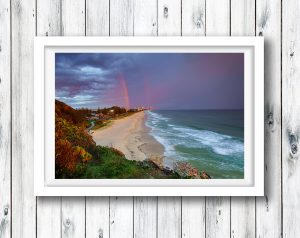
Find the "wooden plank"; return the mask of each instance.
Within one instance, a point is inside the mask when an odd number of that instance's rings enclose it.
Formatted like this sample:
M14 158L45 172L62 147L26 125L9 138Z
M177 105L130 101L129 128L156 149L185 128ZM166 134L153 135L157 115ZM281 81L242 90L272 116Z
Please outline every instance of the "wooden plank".
M299 149L300 127L299 121L300 115L300 102L299 98L300 86L300 71L299 73L300 51L299 43L300 35L300 23L299 25L300 15L299 13L300 7L299 1L295 0L283 1L282 16L282 100L282 121L283 119L282 128L282 184L283 194L282 198L283 210L283 237L299 237L300 231L300 216L298 212L300 205L299 197L300 197L299 181L300 177L299 158Z
M62 200L62 227L61 229L63 238L81 238L85 237L85 198L83 197L63 197Z
M137 36L156 36L157 34L157 0L138 0L134 2L134 35Z
M231 197L231 237L255 237L255 198L251 197ZM255 36L255 1L249 0L231 0L231 35L236 36Z
M110 35L113 36L132 36L133 34L133 0L110 0Z
M109 0L86 0L86 35L89 36L108 36L109 34Z
M159 238L170 237L174 238L181 237L181 197L158 197L157 220L157 237ZM158 36L167 35L181 35L181 0L158 0Z
M134 197L134 238L157 238L157 197ZM157 36L157 0L139 0L134 2L134 36Z
M205 34L205 0L183 0L182 3L182 35L187 36L189 35L194 36L204 36Z
M179 197L159 197L158 200L158 216L157 227L158 231L157 237L160 238L170 237L175 238L181 238L181 198Z
M158 35L163 36L168 36L181 35L181 0L158 0Z
M104 238L109 237L109 197L87 197L86 200L86 237L95 237Z
M80 238L85 237L85 197L62 197L62 219L61 224L62 228L62 237L73 237ZM62 0L62 34L68 36L85 36L85 0Z
M33 192L33 114L33 37L35 34L35 19L36 15L35 8L35 1L31 0L26 1L12 0L11 5L12 22L11 23L12 35L11 39L12 43L12 62L11 66L12 82L12 172L12 237L36 237L36 199Z
M206 237L230 237L230 197L208 197L206 200ZM216 36L220 35L223 36L230 35L230 0L211 0L206 2L206 35L212 36Z
M182 238L205 237L205 197L182 197ZM182 35L187 36L205 36L205 0L182 0Z
M231 35L236 36L254 36L255 34L255 28L256 30L255 21L256 18L255 13L255 1L249 0L231 0Z
M8 1L0 0L0 20L1 24L0 33L0 105L1 109L0 116L0 192L0 237L7 238L11 236L11 192L10 188L11 184L11 112L11 86L10 63L11 56L10 51L11 44L10 39L10 2Z
M37 237L40 238L44 238L48 237L55 238L60 238L61 236L61 197L39 197L37 201Z
M62 2L62 31L62 35L69 36L80 36L85 35L85 0L61 0Z
M183 197L182 200L182 238L188 238L205 237L205 218L206 220L205 211L205 197Z
M281 1L277 0L273 1L269 0L257 0L256 5L256 35L264 35L265 43L265 102L265 150L265 196L256 199L256 229L257 237L281 237L281 185L281 111Z
M206 200L206 237L212 238L215 237L230 237L230 199L227 197L208 197Z
M36 24L37 28L37 36L58 36L62 34L62 30L61 23L62 25L61 12L61 1L59 0L37 0L37 20Z
M37 197L37 236L42 238L47 237L61 237L61 197ZM61 34L61 5L59 0L50 0L46 1L37 1L37 36L57 36Z
M131 197L111 197L110 200L110 238L132 238L133 236L133 198Z
M109 197L86 197L86 237L90 237L109 238ZM109 0L97 1L99 0L86 0L86 36L109 36Z
M239 237L255 237L255 198L253 197L232 197L231 204L231 236L232 238Z
M157 197L135 197L134 202L134 237L137 238L156 238L157 236Z
M208 0L210 1L206 1L206 35L211 36L226 36L230 35L230 0Z

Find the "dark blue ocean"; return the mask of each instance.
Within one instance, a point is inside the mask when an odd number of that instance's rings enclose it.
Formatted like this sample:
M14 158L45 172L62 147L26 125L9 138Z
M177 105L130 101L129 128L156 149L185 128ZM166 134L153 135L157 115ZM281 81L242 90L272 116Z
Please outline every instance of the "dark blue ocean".
M147 116L146 125L151 128L151 133L157 141L159 141L165 148L165 156L178 160L188 161L194 166L198 168L200 171L204 170L213 178L225 178L232 179L244 177L244 110L155 110L146 112Z

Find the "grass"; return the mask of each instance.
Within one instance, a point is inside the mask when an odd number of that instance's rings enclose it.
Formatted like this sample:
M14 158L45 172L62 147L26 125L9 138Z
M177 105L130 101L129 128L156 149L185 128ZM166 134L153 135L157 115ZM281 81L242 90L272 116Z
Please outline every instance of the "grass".
M97 129L105 127L110 125L112 122L109 120L101 121L99 120L94 123L96 123L94 127L93 126L92 130L97 130Z
M86 164L86 168L84 173L79 178L86 179L134 179L159 178L163 179L172 178L180 178L177 174L166 175L163 171L159 170L150 163L146 161L138 162L140 161L135 161L127 160L121 153L114 149L109 147L97 146L96 152L94 152L96 156L93 156L93 159Z

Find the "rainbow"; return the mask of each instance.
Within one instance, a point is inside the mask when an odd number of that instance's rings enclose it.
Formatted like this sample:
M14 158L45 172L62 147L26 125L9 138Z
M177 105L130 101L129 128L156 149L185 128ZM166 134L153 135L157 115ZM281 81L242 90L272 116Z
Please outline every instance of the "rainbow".
M127 84L122 74L121 74L117 77L119 82L119 83L121 87L121 90L123 94L124 100L124 107L127 109L131 108L130 107L130 102L129 97Z

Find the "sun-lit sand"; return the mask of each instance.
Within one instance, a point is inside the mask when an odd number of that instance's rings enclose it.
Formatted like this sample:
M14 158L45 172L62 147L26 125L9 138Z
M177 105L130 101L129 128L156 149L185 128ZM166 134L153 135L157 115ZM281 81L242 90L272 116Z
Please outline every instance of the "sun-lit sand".
M124 153L127 159L134 160L143 160L152 156L162 156L164 152L164 147L149 134L150 129L145 126L145 120L146 114L142 111L121 119L115 120L113 122L110 126L96 130L92 133L93 138L97 145L108 146L118 149Z

